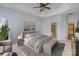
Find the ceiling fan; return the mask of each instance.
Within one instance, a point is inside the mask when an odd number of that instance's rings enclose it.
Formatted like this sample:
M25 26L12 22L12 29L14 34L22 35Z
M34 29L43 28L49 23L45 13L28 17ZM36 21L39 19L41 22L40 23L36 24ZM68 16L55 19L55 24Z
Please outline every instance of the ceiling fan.
M44 11L45 9L49 9L47 10L51 9L51 8L47 6L51 3L40 3L40 5L36 7L33 8L40 8L40 12Z

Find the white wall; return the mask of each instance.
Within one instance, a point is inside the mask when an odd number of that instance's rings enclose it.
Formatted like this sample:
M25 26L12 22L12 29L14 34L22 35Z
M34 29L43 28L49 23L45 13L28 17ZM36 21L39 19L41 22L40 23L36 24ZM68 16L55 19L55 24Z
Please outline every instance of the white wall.
M76 23L75 24L75 28L77 25L77 20L79 20L79 18L77 14L71 14L73 15L68 15L67 18L67 23L72 22Z
M61 23L62 21L61 26L61 32L62 34L61 33L62 40L66 40L67 38L67 21L66 16L63 16L62 14L61 19Z
M46 35L51 36L51 23L56 22L57 24L57 40L65 40L66 39L66 35L65 37L66 33L65 35L66 31L64 31L66 27L65 24L66 24L65 17L60 15L56 15L58 16L53 16L49 18L45 18L41 19L41 30L42 34Z
M70 22L74 22L75 24L75 28L77 25L77 20L79 20L79 18L77 14L72 14L74 15L58 15L47 18L42 18L41 21L41 33L45 35L51 36L51 23L56 22L57 24L57 40L66 40L67 38L68 32L67 31L68 27L67 29L67 24Z
M5 17L9 20L10 34L10 38L12 41L13 43L15 41L18 35L20 35L21 32L23 32L23 20L27 20L30 21L35 22L36 26L36 30L41 31L37 28L40 27L38 21L39 18L26 13L22 13L18 11L13 10L6 8L5 8L1 6L0 7L0 17Z

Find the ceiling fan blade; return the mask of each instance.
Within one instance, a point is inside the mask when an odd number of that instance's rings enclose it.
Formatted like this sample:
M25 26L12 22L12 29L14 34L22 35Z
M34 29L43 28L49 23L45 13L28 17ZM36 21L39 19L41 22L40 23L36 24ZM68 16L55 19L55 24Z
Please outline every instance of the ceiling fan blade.
M51 3L47 3L43 5L45 6L44 7L48 5L49 4Z
M44 5L44 3L40 3L40 5Z
M45 6L45 4L44 3L40 3L40 8Z
M51 3L49 3L40 3L40 5L47 5Z
M40 7L44 7L48 5L49 4L51 3L40 3Z
M52 9L46 5L51 4L49 3L40 3L40 6L34 7L35 8L40 8L40 12L44 11L46 9Z
M47 9L52 9L49 7L44 7Z
M49 3L44 4L47 5L51 3Z
M40 8L40 6L36 7L33 8Z

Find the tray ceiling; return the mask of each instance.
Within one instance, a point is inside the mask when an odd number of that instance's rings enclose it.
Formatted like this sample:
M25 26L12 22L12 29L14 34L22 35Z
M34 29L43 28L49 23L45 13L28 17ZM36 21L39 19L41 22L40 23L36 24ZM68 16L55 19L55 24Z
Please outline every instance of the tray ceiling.
M60 3L52 3L48 5L51 9L50 10L46 10L42 12L41 13L39 8L32 8L40 5L38 4L40 3L3 3L1 4L0 5L1 5L5 7L10 8L15 10L20 11L27 13L27 12L34 15L41 17L48 17L54 15L60 14L64 12L69 9L69 5L68 4Z

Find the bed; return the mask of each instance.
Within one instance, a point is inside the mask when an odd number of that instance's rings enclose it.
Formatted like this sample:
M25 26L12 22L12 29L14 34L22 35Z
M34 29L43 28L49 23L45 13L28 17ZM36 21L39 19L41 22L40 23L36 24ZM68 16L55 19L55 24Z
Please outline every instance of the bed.
M29 48L38 53L42 53L43 51L43 46L47 41L48 43L51 39L49 36L43 35L36 32L25 32L23 33L24 45ZM52 40L54 44L53 43L53 47L56 43L56 40Z

